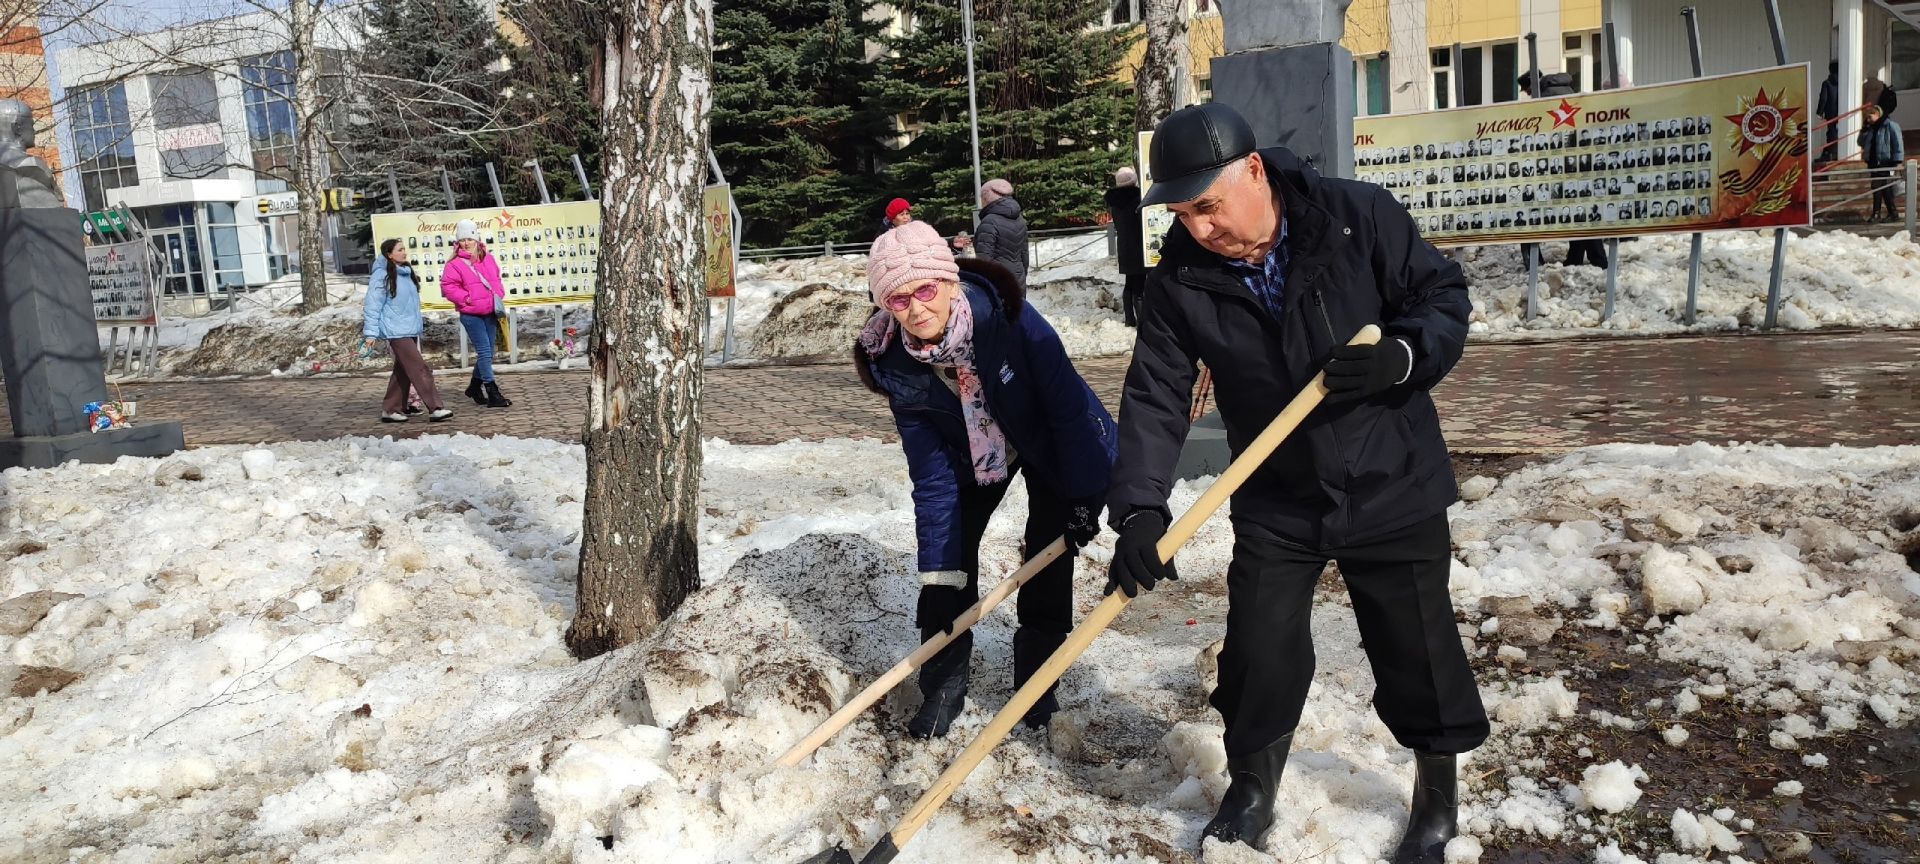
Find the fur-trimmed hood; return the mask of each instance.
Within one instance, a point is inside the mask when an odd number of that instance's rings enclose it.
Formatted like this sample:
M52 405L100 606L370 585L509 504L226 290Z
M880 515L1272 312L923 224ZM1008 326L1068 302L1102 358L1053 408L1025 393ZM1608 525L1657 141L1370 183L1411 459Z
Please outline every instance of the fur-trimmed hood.
M1007 322L1016 322L1024 311L1026 289L1007 267L994 261L977 257L962 257L955 259L960 271L962 286L986 292L989 299ZM871 391L880 395L886 395L886 391L879 385L872 372L873 357L855 339L851 352L856 371L864 385ZM888 314L883 310L876 310L875 314Z

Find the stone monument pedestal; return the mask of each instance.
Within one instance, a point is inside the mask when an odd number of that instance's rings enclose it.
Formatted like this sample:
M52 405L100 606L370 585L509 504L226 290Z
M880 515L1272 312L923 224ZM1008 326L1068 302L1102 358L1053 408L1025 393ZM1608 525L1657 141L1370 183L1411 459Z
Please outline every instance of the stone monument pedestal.
M69 208L0 208L0 371L5 377L14 438L0 440L0 467L50 467L72 460L105 464L123 456L163 456L185 447L180 424L134 420L135 427L90 433L83 405L108 399L83 250L80 215Z
M1233 107L1248 121L1259 147L1286 146L1325 177L1353 177L1354 113L1353 56L1338 44L1344 32L1346 10L1353 0L1275 0L1271 2L1235 2L1222 4L1225 55L1212 61L1213 100Z

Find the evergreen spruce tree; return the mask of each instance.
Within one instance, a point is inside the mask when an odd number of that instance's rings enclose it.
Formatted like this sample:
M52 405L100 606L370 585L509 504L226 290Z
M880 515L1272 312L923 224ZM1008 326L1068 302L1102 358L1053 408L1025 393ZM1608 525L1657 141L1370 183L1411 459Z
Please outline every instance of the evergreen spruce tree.
M550 194L556 202L585 200L571 157L578 153L595 189L599 194L602 135L598 95L601 91L599 51L606 29L606 13L602 0L507 0L502 10L517 33L508 46L507 98L502 141L504 171L502 181L510 201L538 202L539 194L532 173L520 166L528 159L540 160Z
M1114 73L1137 34L1123 28L1097 28L1109 4L1106 0L979 0L975 7L976 61L983 180L998 176L1011 180L1032 228L1093 225L1104 210L1102 196L1114 168L1129 161L1132 112L1126 85ZM966 92L966 62L958 3L933 0L903 4L902 10L912 16L912 31L890 43L895 52L881 88L886 104L906 117L917 136L899 154L888 175L895 185L938 200L938 209L915 202L937 217L944 232L967 228L977 199L972 180Z
M877 45L883 23L867 19L872 0L729 0L715 10L714 99L711 117L713 146L745 220L745 241L760 245L804 244L871 237L878 228L884 200L873 176L882 138L891 133L891 121L869 97L878 68L867 60L868 46Z
M370 198L369 208L380 211L392 209L385 172L392 168L397 178L404 209L444 209L439 168L449 170L459 206L490 206L492 202L483 167L492 149L500 108L502 41L491 17L473 0L369 0L364 7L365 40L353 67L353 109L342 140L347 179Z

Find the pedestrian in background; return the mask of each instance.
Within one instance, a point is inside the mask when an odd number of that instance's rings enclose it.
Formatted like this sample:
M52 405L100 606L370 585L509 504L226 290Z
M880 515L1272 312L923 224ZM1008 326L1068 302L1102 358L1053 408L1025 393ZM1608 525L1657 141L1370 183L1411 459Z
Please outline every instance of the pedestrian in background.
M382 422L406 422L409 418L409 390L416 391L432 423L451 419L453 412L443 406L431 373L421 354L418 341L423 329L418 285L405 244L397 237L383 242L365 293L363 334L369 348L384 340L395 361L383 402Z
M1821 164L1833 162L1837 157L1838 124L1833 122L1838 116L1838 61L1830 61L1828 75L1821 85L1818 94L1816 110L1817 115L1825 124L1825 143L1816 162Z
M446 263L441 279L441 293L459 311L461 323L475 352L475 366L465 394L477 404L497 408L509 407L513 402L504 397L495 379L493 364L501 310L506 296L498 261L479 238L476 224L471 220L460 220L456 226L456 254Z
M1885 217L1890 220L1898 217L1899 210L1895 192L1892 184L1893 170L1905 160L1901 128L1877 105L1869 105L1865 110L1866 122L1858 138L1858 144L1863 160L1871 171L1871 181L1874 186L1872 213L1868 221L1880 221L1884 205Z
M981 218L974 236L964 241L955 238L958 248L972 250L975 256L995 261L1011 271L1023 287L1026 283L1028 270L1028 225L1022 214L1022 207L1013 195L1011 182L1003 178L995 178L984 184L980 190Z
M1105 192L1105 199L1116 234L1118 268L1124 279L1122 301L1125 324L1130 327L1137 327L1137 312L1146 272L1142 243L1143 228L1140 213L1141 192L1135 170L1130 167L1123 167L1114 173L1114 186Z
M914 219L911 213L911 203L903 198L895 198L887 205L883 227L883 231L906 224Z
M1551 98L1577 94L1572 74L1563 72L1540 75L1531 72L1519 77L1518 82L1522 90L1535 98ZM1571 240L1565 262L1567 266L1587 264L1602 268L1609 266L1604 240L1597 238ZM1537 244L1523 244L1523 264L1527 249Z

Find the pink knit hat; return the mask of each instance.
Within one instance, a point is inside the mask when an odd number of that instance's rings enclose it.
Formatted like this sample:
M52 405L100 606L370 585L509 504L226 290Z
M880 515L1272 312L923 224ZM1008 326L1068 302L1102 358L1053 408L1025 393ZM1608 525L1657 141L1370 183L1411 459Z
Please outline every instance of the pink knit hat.
M924 222L914 221L890 230L878 237L871 247L868 265L868 277L873 303L883 307L885 298L904 285L927 279L958 280L959 271L953 255L946 242L932 226Z

